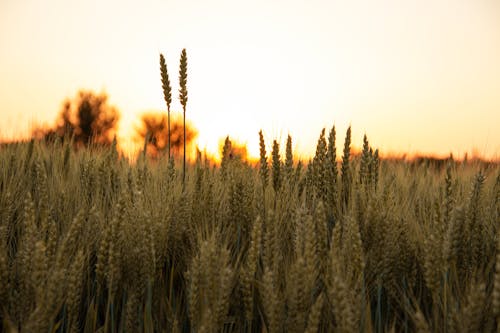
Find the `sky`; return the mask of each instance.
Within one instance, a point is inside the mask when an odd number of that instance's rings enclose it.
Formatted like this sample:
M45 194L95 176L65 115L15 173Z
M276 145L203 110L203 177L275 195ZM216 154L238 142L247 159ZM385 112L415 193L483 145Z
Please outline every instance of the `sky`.
M110 102L122 112L119 136L125 146L142 112L166 109L160 82L159 53L165 54L173 91L173 112L181 112L182 108L178 100L178 69L181 49L186 48L188 56L188 99L186 116L198 130L198 147L217 154L221 139L228 135L234 140L247 145L251 155L258 156L258 132L261 128L270 147L274 138L284 143L288 134L292 136L296 153L305 158L313 154L321 129L336 126L339 150L348 125L352 126L354 145L360 147L365 133L372 145L387 154L423 154L464 156L465 152L491 158L500 158L500 0L375 0L328 1L262 0L148 0L142 1L116 0L0 0L0 138L18 138L27 135L34 125L54 123L65 98L74 96L81 88L107 92Z

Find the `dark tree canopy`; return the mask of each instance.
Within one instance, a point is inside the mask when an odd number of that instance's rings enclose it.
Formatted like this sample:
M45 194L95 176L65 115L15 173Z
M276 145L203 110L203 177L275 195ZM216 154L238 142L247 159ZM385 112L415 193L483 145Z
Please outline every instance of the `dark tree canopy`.
M72 137L76 146L87 146L91 143L101 145L107 145L111 144L116 133L117 125L119 118L119 113L116 107L108 104L108 96L104 93L97 94L91 91L81 90L73 100L67 99L64 103L54 128L38 128L33 131L33 136L40 139L44 138L50 140L59 137Z
M157 157L166 149L168 141L167 118L166 113L156 112L149 112L142 115L141 118L140 126L136 127L136 140L143 142L149 134L147 145L147 153L153 157ZM178 154L182 152L183 146L183 121L181 116L171 116L171 150L173 154ZM189 147L198 134L196 129L188 123L186 123L186 145Z

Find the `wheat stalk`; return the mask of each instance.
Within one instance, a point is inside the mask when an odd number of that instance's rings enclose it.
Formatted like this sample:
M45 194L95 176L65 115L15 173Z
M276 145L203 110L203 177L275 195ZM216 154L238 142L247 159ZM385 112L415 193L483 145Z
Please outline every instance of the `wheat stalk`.
M280 189L282 180L281 171L281 162L279 150L279 145L276 139L273 141L272 154L272 183L275 193L278 193L279 189Z
M168 159L170 162L171 154L170 150L171 148L171 139L170 116L170 107L172 99L171 94L171 89L170 82L168 74L166 62L163 54L160 54L160 67L162 87L165 101L167 106L167 111L168 115L167 124L168 135L167 146L167 153Z
M349 126L347 130L344 145L341 169L342 193L342 203L345 210L347 207L351 193L351 173L350 168L351 134L351 127Z
M183 133L184 137L183 142L184 145L183 150L183 184L185 184L186 170L186 125L185 127L186 121L186 105L188 100L187 81L187 56L186 49L183 49L181 53L179 75L179 82L180 86L179 93L179 97L181 104L183 107Z

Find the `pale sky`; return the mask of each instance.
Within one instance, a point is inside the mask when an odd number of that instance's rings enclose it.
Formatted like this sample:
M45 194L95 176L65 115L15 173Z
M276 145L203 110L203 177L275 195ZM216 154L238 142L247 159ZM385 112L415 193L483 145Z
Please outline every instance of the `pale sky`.
M251 155L258 155L258 131L262 128L268 141L276 138L284 141L290 132L298 154L307 156L313 153L321 129L336 124L340 151L346 127L352 124L354 145L360 146L365 132L372 144L387 153L462 154L473 151L488 157L500 157L500 0L407 0L293 1L251 0L205 1L47 0L0 0L0 137L9 138L25 135L33 124L54 122L65 98L75 96L79 89L105 90L122 114L120 136L125 139L131 131L131 124L145 111L166 109L161 88L159 68L159 52L165 55L174 93L173 111L182 111L177 97L179 56L183 47L188 52L188 93L187 117L199 131L198 146L216 153L221 138L227 135L249 146Z

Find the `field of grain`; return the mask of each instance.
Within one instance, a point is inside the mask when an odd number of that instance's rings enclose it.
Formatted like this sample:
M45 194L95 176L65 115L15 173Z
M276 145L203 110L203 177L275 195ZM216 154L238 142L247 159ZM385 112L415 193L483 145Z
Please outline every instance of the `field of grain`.
M292 159L291 140L280 153L277 142L269 152L261 134L261 162L253 166L230 155L227 149L219 167L201 157L187 166L184 184L181 161L151 160L141 155L135 164L120 157L115 148L73 150L69 142L12 144L0 147L0 332L462 332L494 332L500 325L500 256L498 242L500 207L500 169L497 163L447 161L443 164L382 160L366 141L361 155L351 156L349 131L342 154L336 152L334 128L320 134L314 159L307 163L297 163Z

